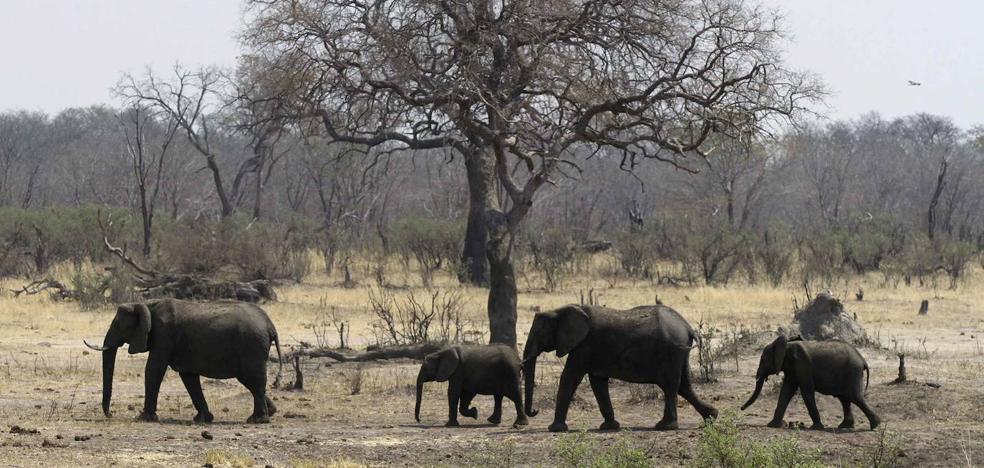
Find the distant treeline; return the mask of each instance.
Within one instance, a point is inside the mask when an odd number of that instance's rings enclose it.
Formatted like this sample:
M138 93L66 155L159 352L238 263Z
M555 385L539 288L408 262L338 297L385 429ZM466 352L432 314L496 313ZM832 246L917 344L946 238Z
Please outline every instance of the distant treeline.
M245 277L302 278L312 268L336 269L354 258L392 257L419 267L425 283L436 270L457 270L468 200L462 160L410 152L363 151L288 130L260 159L254 138L218 124L209 138L211 160L167 120L146 111L96 107L67 110L53 117L34 112L0 113L0 275L37 277L57 262L107 261L96 209L114 216L112 239L159 268L214 274L226 272ZM663 283L830 282L843 275L879 272L895 284L939 276L956 282L984 248L984 131L959 129L947 118L922 114L891 120L870 114L854 121L813 124L768 141L719 143L706 158L693 159L686 170L655 163L626 168L615 154L601 153L574 159L579 168L538 194L517 246L520 273L536 271L548 287L584 267L588 241L611 241L609 276L646 278ZM232 214L217 199L215 172L222 175ZM302 252L318 251L322 261L314 266ZM148 209L153 219L147 230Z

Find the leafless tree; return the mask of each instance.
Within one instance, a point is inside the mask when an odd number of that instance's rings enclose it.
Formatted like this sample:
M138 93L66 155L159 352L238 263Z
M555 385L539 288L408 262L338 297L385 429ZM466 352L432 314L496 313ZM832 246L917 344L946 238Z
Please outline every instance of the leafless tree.
M777 14L736 2L683 0L581 1L251 0L246 45L265 60L265 67L292 87L296 115L320 118L328 135L336 141L373 147L422 150L448 147L465 162L470 198L465 260L474 265L482 243L490 271L488 307L492 341L515 345L516 287L511 255L517 227L530 211L536 192L557 177L579 173L572 156L580 149L611 147L622 151L621 165L631 167L648 158L687 168L691 156L705 155L709 135L762 130L817 96L818 88L806 77L786 70L776 50L780 37Z
M168 153L178 129L178 124L169 114L163 113L154 114L151 110L135 105L121 112L117 117L129 159L134 183L138 194L143 234L142 255L146 260L151 254L154 217L158 200L163 186L163 180L168 162Z

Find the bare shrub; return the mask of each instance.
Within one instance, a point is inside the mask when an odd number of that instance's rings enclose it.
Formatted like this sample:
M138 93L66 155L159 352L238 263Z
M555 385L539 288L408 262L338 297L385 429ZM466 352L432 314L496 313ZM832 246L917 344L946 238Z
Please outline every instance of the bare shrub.
M567 228L548 228L528 236L528 248L532 261L532 268L543 275L545 290L554 291L560 284L563 275L572 268L575 258L575 252L573 248L573 241Z
M454 262L461 250L462 226L455 222L413 217L400 219L393 224L393 238L396 247L401 253L405 266L409 266L408 261L411 256L417 261L422 281L425 287L430 287L433 283L433 275L443 267L454 267Z
M453 343L470 341L478 333L474 324L464 316L465 301L461 292L454 290L429 290L424 298L418 298L412 291L403 298L398 300L391 292L384 290L369 290L369 308L374 318L371 327L378 343L384 345L402 345L423 343L431 341Z
M329 306L327 297L323 296L319 301L318 311L316 317L312 322L303 324L303 328L310 329L314 333L317 347L322 348L330 348L333 335L337 337L338 348L343 349L348 349L349 339L351 331L350 322L343 319L336 305Z

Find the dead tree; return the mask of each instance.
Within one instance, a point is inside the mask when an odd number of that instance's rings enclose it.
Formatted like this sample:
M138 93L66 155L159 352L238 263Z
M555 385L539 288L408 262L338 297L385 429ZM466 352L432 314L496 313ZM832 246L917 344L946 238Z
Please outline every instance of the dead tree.
M785 69L776 52L781 34L771 13L736 2L662 1L646 0L628 9L621 1L603 0L578 8L557 8L548 2L508 2L497 12L496 2L416 2L408 0L250 0L247 4L252 13L244 37L249 49L245 55L260 70L277 75L264 81L284 86L277 94L299 118L316 120L325 134L336 142L387 151L426 150L463 159L469 193L469 211L465 245L483 245L489 268L488 315L491 341L516 346L517 288L512 253L520 226L532 209L538 190L562 177L575 178L582 172L575 155L584 150L613 149L620 152L620 166L629 171L648 158L690 170L693 158L708 154L708 136L717 133L736 135L764 128L797 113L821 93L809 76ZM392 11L415 11L414 15L391 15ZM480 255L465 254L471 261L482 262Z
M160 272L140 265L128 255L126 244L122 248L111 245L108 235L112 223L111 216L104 222L100 212L98 216L98 223L103 235L103 241L106 251L118 258L124 266L132 271L137 285L137 293L146 298L173 297L178 299L201 300L233 299L248 302L257 302L262 299L276 302L277 296L269 280L255 280L247 282L218 281L199 275Z

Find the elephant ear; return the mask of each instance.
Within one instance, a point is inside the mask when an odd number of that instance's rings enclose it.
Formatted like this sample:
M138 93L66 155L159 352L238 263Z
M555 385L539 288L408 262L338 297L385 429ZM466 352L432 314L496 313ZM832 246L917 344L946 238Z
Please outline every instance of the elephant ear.
M137 324L132 330L126 340L129 344L128 350L129 354L136 354L148 351L148 345L149 335L151 328L151 313L149 309L145 304L139 303L130 306L121 306L116 313L131 313L137 316Z
M780 335L773 343L773 356L775 368L775 372L778 373L782 371L784 361L787 351L787 337L784 335Z
M448 380L457 368L460 362L460 355L458 349L454 347L452 347L439 352L439 358L437 368L435 375L435 381L443 382Z
M584 339L588 333L590 326L590 318L587 313L582 307L574 305L570 305L557 311L557 323L555 335L556 353L558 357L562 357L566 355Z

